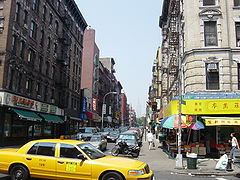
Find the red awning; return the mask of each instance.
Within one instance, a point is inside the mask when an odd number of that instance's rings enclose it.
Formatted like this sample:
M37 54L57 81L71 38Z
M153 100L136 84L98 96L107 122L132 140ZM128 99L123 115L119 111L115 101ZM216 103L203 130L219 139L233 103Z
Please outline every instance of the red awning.
M93 113L91 112L85 112L85 114L86 114L88 119L92 119L93 117Z

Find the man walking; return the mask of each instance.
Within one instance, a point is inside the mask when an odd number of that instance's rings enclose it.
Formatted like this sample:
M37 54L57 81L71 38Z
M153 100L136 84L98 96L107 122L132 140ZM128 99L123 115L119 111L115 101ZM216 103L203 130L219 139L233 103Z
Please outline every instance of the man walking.
M153 136L153 135L149 129L147 135L147 139L149 146L149 151L152 147L153 145L154 147Z

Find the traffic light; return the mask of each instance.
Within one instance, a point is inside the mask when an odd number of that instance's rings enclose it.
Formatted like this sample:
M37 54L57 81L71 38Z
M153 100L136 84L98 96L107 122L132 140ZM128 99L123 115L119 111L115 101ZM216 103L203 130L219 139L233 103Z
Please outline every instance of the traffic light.
M152 102L152 111L157 111L157 102Z

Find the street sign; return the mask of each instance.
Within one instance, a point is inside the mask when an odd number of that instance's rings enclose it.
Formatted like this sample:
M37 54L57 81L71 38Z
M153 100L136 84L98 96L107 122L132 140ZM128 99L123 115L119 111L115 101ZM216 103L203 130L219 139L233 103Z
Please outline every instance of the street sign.
M102 109L102 114L106 114L106 104L103 104Z

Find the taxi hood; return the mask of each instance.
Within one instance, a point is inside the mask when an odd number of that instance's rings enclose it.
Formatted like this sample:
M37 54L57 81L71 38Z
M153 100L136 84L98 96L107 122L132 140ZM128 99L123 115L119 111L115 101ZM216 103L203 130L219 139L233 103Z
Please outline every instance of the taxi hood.
M105 156L105 157L94 160L97 164L98 163L106 165L109 165L109 167L125 167L129 169L140 168L142 166L143 168L145 163L140 161L128 158L117 157L113 156Z

